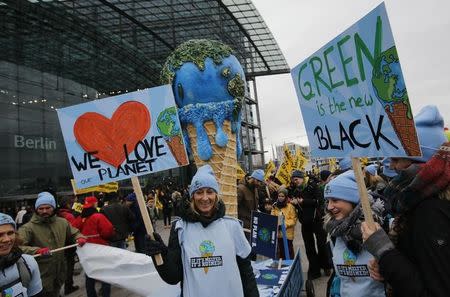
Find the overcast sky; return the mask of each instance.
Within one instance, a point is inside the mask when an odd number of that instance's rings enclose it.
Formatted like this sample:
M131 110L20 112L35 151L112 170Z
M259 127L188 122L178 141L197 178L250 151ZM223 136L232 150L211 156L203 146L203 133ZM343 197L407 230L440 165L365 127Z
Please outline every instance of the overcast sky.
M414 114L427 104L436 104L445 118L446 126L450 124L450 19L450 0L386 0L385 2L408 91L410 101ZM254 4L265 21L278 43L288 63L289 67L293 68L346 29L383 1L375 0L253 0ZM258 98L260 103L261 122L267 161L271 156L271 145L279 145L285 142L294 142L304 145L308 144L305 129L293 83L290 74L257 77Z

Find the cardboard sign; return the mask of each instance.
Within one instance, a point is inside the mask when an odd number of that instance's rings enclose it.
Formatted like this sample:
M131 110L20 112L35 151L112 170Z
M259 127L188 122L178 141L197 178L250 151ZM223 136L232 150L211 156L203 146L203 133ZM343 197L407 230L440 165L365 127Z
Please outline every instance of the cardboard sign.
M57 110L72 172L78 189L84 188L98 185L186 165L188 161L182 135L171 86L167 85L93 101Z
M291 72L306 128L312 155L316 157L343 157L348 156L383 157L421 156L407 91L384 3L382 3L367 15L294 68Z
M113 182L105 184L92 187L85 188L83 189L79 189L76 187L76 183L74 179L71 179L71 182L74 194L76 195L87 194L85 193L99 192L108 193L117 192L119 188L119 186L117 182Z
M278 217L268 214L260 212L252 212L251 244L252 250L254 252L257 254L266 256L276 260L277 253L277 249Z

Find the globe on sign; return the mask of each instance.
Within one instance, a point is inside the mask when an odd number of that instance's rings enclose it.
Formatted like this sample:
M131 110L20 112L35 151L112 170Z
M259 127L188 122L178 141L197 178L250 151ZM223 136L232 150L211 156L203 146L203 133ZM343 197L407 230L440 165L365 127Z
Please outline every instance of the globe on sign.
M262 229L258 230L258 237L261 241L268 242L270 241L270 231L266 228L260 228Z

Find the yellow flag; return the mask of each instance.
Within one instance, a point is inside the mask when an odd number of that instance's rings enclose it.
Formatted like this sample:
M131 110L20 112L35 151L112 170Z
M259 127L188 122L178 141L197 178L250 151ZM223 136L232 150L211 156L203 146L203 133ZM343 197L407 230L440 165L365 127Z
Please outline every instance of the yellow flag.
M360 160L361 165L364 167L368 164L369 161L367 157L361 157Z
M159 191L157 191L155 195L155 207L156 209L161 210L163 209L163 206L159 198Z
M117 182L113 182L101 185L86 188L82 189L77 188L76 184L74 179L71 179L72 186L74 194L77 195L95 192L101 192L106 193L117 192L119 187Z
M267 180L270 176L272 173L275 168L276 170L276 167L273 161L271 160L270 160L266 167L265 172L264 179Z
M283 161L278 169L278 170L275 177L283 184L289 187L291 175L293 168L293 159L291 153L288 148L286 144L284 147L284 156Z
M337 163L336 158L329 158L328 163L329 167L329 171L334 172L337 168Z
M237 172L237 179L242 180L245 176L246 173L245 172L239 164L237 162L236 166Z
M296 152L292 167L293 167L293 170L299 170L304 171L307 163L307 159L304 156L300 149L297 149Z

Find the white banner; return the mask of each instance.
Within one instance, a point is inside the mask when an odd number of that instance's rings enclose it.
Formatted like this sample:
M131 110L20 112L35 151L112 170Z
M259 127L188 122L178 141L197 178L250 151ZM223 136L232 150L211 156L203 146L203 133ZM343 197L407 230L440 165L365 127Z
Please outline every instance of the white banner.
M101 245L87 243L82 248L78 247L77 252L80 262L86 274L90 277L128 290L146 297L176 297L180 295L180 290L179 285L170 285L164 282L158 274L151 258L143 254L131 252L127 250Z

